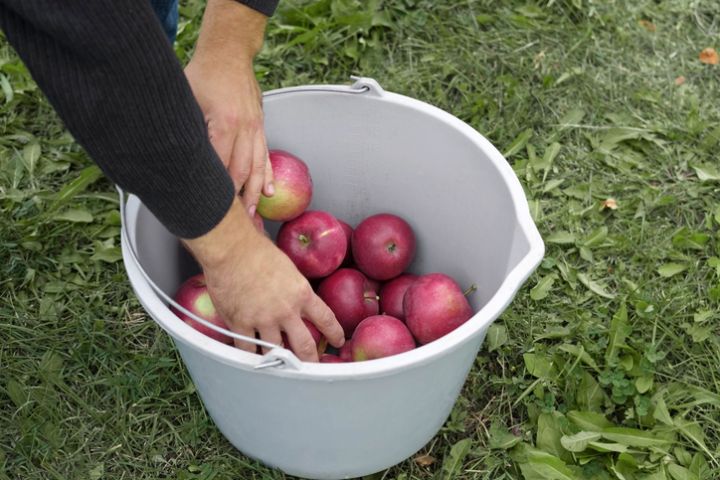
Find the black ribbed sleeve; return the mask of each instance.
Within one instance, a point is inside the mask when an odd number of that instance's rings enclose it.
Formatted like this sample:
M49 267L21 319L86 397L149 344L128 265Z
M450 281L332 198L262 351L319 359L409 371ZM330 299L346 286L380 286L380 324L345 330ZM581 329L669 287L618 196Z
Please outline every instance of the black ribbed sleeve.
M0 0L0 26L29 69L34 78L73 135L110 179L125 189L136 194L170 231L183 238L193 238L204 234L217 224L228 210L234 195L233 183L209 141L203 115L184 76L182 69L147 0Z
M235 0L266 15L267 16L271 16L274 12L277 7L279 0Z

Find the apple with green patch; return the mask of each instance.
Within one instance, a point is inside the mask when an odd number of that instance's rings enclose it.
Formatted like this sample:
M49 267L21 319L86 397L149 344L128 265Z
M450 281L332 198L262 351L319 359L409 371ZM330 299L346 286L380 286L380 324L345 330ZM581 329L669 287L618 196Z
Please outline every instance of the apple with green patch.
M313 182L308 168L304 161L288 152L280 150L269 150L269 158L273 173L274 194L269 197L261 195L257 207L257 212L265 219L276 221L287 221L296 218L306 210L311 202L313 190Z
M226 323L217 311L213 304L206 285L204 274L200 273L189 278L180 286L175 294L174 299L178 304L197 316L217 326L225 329L229 329ZM182 320L201 333L218 341L229 345L233 343L233 339L206 326L196 321L173 307L170 309Z

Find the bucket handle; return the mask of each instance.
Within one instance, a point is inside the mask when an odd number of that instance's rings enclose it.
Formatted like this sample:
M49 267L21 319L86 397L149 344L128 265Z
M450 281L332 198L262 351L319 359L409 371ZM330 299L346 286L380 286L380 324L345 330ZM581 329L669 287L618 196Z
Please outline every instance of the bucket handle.
M262 361L254 366L255 370L284 366L298 371L302 365L301 361L289 350L278 345L251 337L245 336L228 330L213 324L196 315L177 303L158 286L150 277L141 265L133 244L130 240L127 228L128 224L126 213L126 194L120 187L116 185L119 197L121 225L121 237L127 246L130 257L144 279L155 293L171 306L197 322L216 332L221 333L232 338L270 349L262 358Z

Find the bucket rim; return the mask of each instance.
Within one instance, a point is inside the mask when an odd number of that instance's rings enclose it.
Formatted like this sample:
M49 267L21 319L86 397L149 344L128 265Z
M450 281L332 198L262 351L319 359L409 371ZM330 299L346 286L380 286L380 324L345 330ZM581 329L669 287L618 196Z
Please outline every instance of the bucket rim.
M300 369L284 368L266 368L258 371L254 368L265 360L262 355L247 352L213 340L194 329L178 318L152 289L140 273L139 267L133 260L124 237L121 241L123 261L131 284L140 302L151 317L174 339L182 342L224 364L266 375L323 380L358 379L362 377L376 377L388 375L413 367L419 367L451 352L483 333L511 302L523 284L541 262L545 251L544 243L531 216L526 196L518 178L503 155L479 132L466 123L444 110L412 97L386 91L367 96L359 95L373 100L398 104L413 109L442 121L459 131L485 153L499 173L509 191L515 216L515 224L529 245L528 251L510 271L494 294L467 322L438 340L404 353L370 361L330 364L302 362ZM308 85L270 90L263 94L269 100L285 94L303 95L358 93L343 85ZM121 228L126 229L127 236L136 248L135 226L142 203L136 195L129 195L126 210L129 225L123 224Z

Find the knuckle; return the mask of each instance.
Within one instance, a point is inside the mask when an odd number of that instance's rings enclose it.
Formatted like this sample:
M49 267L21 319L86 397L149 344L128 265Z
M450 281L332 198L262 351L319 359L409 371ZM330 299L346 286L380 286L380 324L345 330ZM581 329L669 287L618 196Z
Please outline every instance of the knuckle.
M311 339L304 339L295 347L295 351L300 355L304 357L310 357L316 353L316 346Z

